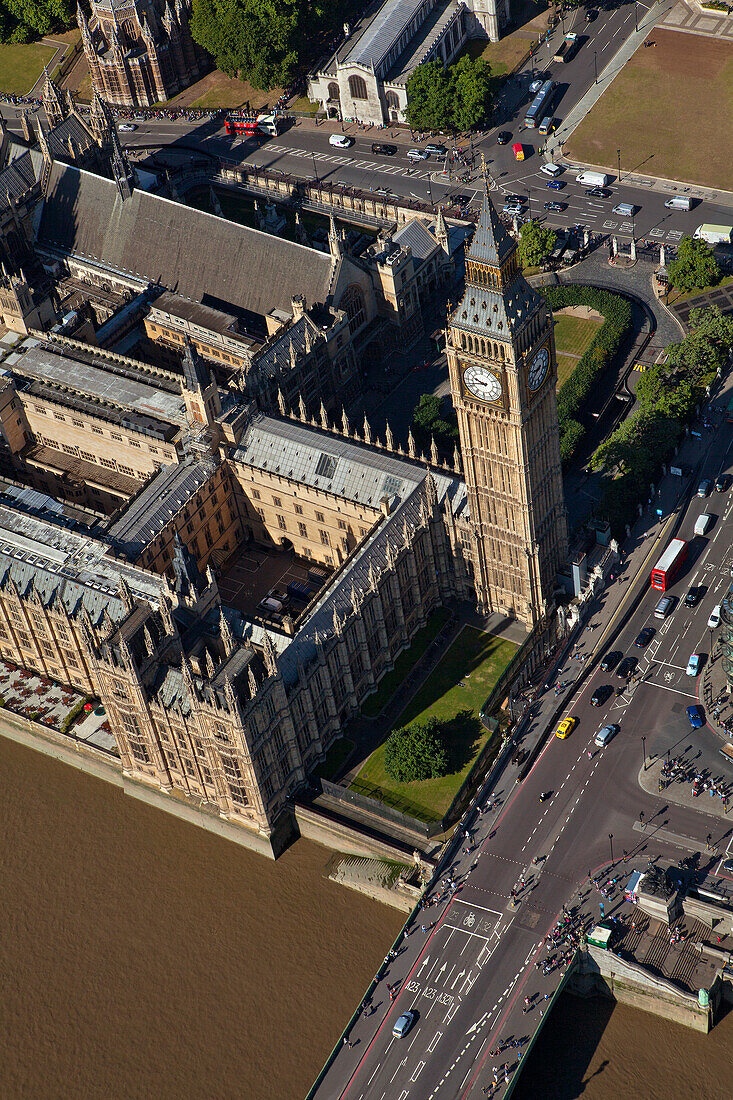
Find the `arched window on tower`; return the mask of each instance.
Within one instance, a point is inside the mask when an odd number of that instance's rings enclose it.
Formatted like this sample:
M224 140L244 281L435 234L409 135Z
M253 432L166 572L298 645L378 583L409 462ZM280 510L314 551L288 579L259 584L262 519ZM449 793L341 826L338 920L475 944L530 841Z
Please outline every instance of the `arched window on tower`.
M392 91L388 91L386 94L386 104L388 109L399 110L399 99L398 94Z
M350 94L353 99L365 100L368 99L366 82L361 76L356 75L349 77L349 88Z
M346 311L350 324L350 331L353 335L366 321L366 313L364 297L360 288L356 285L352 285L347 288L340 302L340 308Z
M339 85L335 82L330 82L328 85L328 101L332 101L337 102L340 100L340 92Z

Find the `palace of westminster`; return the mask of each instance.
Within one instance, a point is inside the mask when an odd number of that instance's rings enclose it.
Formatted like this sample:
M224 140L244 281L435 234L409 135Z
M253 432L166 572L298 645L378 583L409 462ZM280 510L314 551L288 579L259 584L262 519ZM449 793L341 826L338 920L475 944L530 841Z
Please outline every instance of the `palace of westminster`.
M533 627L549 613L567 545L556 408L556 364L550 310L521 274L514 242L498 220L487 189L459 297L446 322L446 353L461 442L451 462L395 443L388 425L379 439L365 418L352 425L347 411L358 404L375 350L409 346L423 334L422 305L436 289L456 286L452 233L440 213L434 221L414 220L357 251L332 219L326 250L242 226L143 188L125 159L104 103L96 99L86 118L48 82L45 100L48 128L25 120L23 141L0 131L0 657L102 700L125 775L201 804L265 838L272 838L292 799L435 607L453 600L472 600L483 613L500 612Z

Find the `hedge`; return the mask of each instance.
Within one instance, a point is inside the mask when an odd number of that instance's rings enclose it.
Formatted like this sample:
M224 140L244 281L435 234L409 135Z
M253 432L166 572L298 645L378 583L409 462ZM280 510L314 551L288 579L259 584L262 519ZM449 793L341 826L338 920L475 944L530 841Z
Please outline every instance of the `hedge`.
M68 732L72 724L83 710L87 702L90 701L89 697L82 697L71 709L63 719L60 728L60 732L64 734Z
M609 366L630 330L632 322L632 311L630 302L616 294L593 286L568 285L542 288L542 292L553 310L579 305L588 306L601 314L604 320L592 342L560 389L558 395L558 412L561 454L563 466L569 463L584 437L586 428L577 419L590 396L601 372Z

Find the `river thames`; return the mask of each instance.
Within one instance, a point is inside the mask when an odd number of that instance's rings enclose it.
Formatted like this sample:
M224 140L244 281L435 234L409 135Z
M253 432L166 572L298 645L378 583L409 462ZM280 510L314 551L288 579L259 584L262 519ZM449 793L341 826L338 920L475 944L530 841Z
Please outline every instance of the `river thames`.
M2 839L0 1051L4 1097L50 1099L206 1096L207 1100L298 1100L304 1096L402 924L401 914L328 881L323 874L331 852L300 840L275 863L125 796L121 790L0 737L0 835ZM566 998L531 1055L516 1098L554 1100L617 1098L728 1100L732 1094L733 1013L707 1038L630 1009Z

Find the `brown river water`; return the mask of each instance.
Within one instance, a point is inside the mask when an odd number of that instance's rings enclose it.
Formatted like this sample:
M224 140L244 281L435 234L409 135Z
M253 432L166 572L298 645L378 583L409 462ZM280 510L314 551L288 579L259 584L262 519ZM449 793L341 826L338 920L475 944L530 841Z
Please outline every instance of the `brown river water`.
M402 923L401 914L324 879L330 851L300 840L275 863L126 797L119 789L0 738L0 1098L50 1100L204 1097L208 1100L298 1100L304 1096ZM729 1100L733 1095L733 1014L707 1038L628 1009L566 997L547 1024L515 1096L524 1100L627 1098Z

